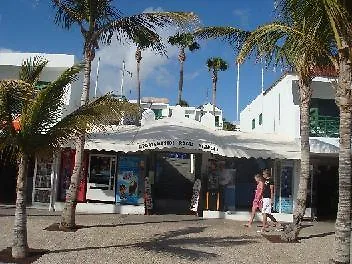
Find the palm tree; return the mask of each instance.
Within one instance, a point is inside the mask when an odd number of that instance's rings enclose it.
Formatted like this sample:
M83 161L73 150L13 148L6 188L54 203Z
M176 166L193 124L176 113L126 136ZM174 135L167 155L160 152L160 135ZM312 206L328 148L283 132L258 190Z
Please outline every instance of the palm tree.
M142 36L146 39L155 39L159 37L155 31L156 27L162 28L172 23L176 23L181 26L185 26L197 21L197 17L193 13L175 12L166 12L144 13L129 17L121 17L120 13L113 5L113 0L93 0L89 1L83 0L52 0L54 6L57 11L55 21L55 23L60 24L66 29L70 29L74 24L80 28L84 41L83 47L84 63L85 61L83 86L81 100L81 105L87 104L89 97L90 80L91 68L91 63L95 56L95 52L99 47L98 42L110 44L112 38L115 34L118 40L123 41L127 39L133 40L134 36ZM62 213L61 226L72 229L75 225L76 200L82 167L84 144L84 135L80 135L76 148L75 164L71 178L71 183L67 194L65 206ZM163 52L163 46L156 42L152 47L156 51Z
M317 21L314 25L305 18L294 18L288 19L289 13L286 13L282 20L262 26L252 32L244 31L237 28L229 27L208 27L198 30L196 34L202 38L220 38L229 42L236 48L241 48L237 61L242 62L255 48L257 52L257 56L265 57L266 61L276 63L285 62L291 65L297 71L299 78L300 105L301 165L300 181L294 215L294 224L287 228L282 237L287 240L296 240L299 232L306 206L306 201L307 185L309 178L309 166L310 162L309 157L310 152L309 145L309 105L311 98L312 91L310 86L314 75L315 68L327 63L327 60L334 58L330 54L331 35L326 29L322 29L323 21Z
M308 182L310 176L309 172L310 164L310 156L309 135L310 131L309 116L309 109L312 93L311 84L314 77L314 69L323 65L329 62L331 49L330 43L331 36L322 23L324 21L320 21L315 25L310 21L304 18L300 20L289 22L275 22L259 27L248 37L241 50L238 57L239 62L243 62L244 58L256 47L259 56L266 56L267 59L272 60L276 63L283 60L292 66L298 75L299 81L298 81L300 100L300 125L301 147L301 163L299 185L296 200L296 204L293 217L294 219L293 224L286 229L281 238L287 240L296 240L300 230L306 207L306 202Z
M140 70L140 65L142 58L142 51L148 48L152 48L154 44L155 45L160 45L161 48L163 45L161 40L159 36L157 35L153 38L144 38L146 37L141 35L139 36L134 36L133 41L136 45L137 46L135 54L136 63L137 67L136 66L137 80L137 104L139 109L140 109L141 91Z
M200 49L200 45L195 41L195 36L191 33L178 33L173 36L169 37L168 41L171 45L179 47L179 53L178 57L180 64L180 75L179 79L178 96L178 104L181 105L182 96L183 82L184 63L186 59L185 49L187 48L192 52L196 50Z
M282 0L281 5L283 12L290 13L298 17L308 17L312 20L318 21L324 18L327 22L323 24L329 30L335 45L333 46L338 55L332 58L338 73L338 82L334 84L335 92L335 100L340 111L340 139L339 162L339 198L337 215L335 227L334 253L332 263L350 263L351 253L351 125L352 95L350 91L352 86L352 68L351 64L352 56L352 5L351 1L339 0L315 0L309 1Z
M216 93L217 88L218 74L219 71L225 71L228 69L228 65L226 61L219 57L212 57L207 60L206 64L208 68L208 70L212 72L212 96L213 112L214 117L215 115Z
M39 153L48 153L74 137L74 135L81 134L92 126L100 127L112 121L121 119L121 111L128 111L127 103L117 101L109 96L102 97L78 109L60 120L64 94L66 86L76 79L77 75L82 69L81 65L71 67L65 71L54 81L46 85L40 91L36 87L41 73L48 62L39 57L24 62L21 67L18 80L0 80L0 150L13 149L17 154L18 164L17 187L17 193L14 226L14 236L12 250L12 256L17 259L26 257L28 248L27 235L26 202L26 189L29 158Z

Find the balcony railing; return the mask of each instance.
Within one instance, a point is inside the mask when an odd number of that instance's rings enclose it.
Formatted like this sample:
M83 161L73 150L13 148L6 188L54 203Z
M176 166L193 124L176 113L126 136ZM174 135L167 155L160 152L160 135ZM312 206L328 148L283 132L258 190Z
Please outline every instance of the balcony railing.
M339 117L335 117L318 115L311 115L310 120L310 136L315 137L332 137L336 138L339 137Z

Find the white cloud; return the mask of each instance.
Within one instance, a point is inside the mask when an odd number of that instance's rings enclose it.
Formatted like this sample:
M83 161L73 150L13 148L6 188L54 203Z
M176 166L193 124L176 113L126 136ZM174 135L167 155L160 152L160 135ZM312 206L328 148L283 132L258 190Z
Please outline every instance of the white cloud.
M186 73L185 75L185 79L188 80L192 80L199 76L200 75L200 71L196 70L198 71L195 71L191 73Z
M249 25L249 10L247 9L234 9L232 13L233 13L233 15L239 19L240 26L243 27L247 28Z
M100 93L112 92L120 94L122 61L125 60L125 65L126 71L132 72L132 78L125 72L124 85L124 94L126 95L130 91L136 92L136 66L135 55L136 47L132 42L123 44L115 39L114 38L109 46L103 46L97 51L95 60L92 65L92 87L91 91L94 92L96 77L97 61L100 56L99 79L98 87ZM178 53L178 49L175 47L171 47L167 42L167 37L174 34L175 30L171 28L161 30L158 32L164 40L168 57L160 55L149 49L142 52L141 70L142 94L143 96L143 91L155 88L156 87L147 87L142 83L150 79L160 86L169 86L175 81L175 77L167 70L167 65L174 60ZM163 11L159 8L148 8L144 11L150 12L155 11Z
M0 53L13 53L18 51L10 50L12 49L2 48L0 46Z

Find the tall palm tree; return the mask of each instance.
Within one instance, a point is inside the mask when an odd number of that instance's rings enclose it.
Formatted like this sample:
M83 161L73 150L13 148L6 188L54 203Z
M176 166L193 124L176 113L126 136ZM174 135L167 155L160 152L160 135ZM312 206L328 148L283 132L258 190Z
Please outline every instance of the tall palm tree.
M352 56L352 5L351 1L339 0L315 0L309 1L283 0L280 3L283 11L290 13L298 17L310 17L311 20L317 21L325 18L327 22L323 24L327 27L331 34L335 45L334 47L337 52L337 56L333 58L335 66L338 72L338 82L334 84L335 92L335 100L340 112L340 126L339 130L340 136L339 161L339 198L337 216L335 226L334 252L332 262L335 263L350 263L351 253L351 201L352 197L351 190L351 126L352 96L351 92L352 82L352 68L351 64Z
M121 41L127 39L132 40L136 36L142 36L146 39L153 39L158 38L158 34L154 32L157 27L162 28L175 22L181 26L185 26L196 21L197 17L193 13L175 12L166 12L144 13L129 17L121 17L120 13L113 5L113 0L52 0L54 6L57 11L56 16L55 23L62 25L65 29L70 29L74 24L80 28L84 41L83 47L84 63L85 61L83 87L81 99L81 105L87 104L89 97L90 80L91 68L91 63L95 56L95 52L99 47L99 42L110 44L111 40L114 35ZM67 193L65 206L62 213L61 226L72 229L75 225L76 200L82 167L84 144L85 139L84 135L80 135L76 148L75 164L72 175L69 189ZM154 50L162 52L164 47L158 43L152 46Z
M218 72L221 71L225 71L228 69L228 65L226 61L219 57L212 57L207 60L206 64L208 68L208 70L212 72L212 96L213 112L214 118L215 116L215 112L216 96L217 86L218 76Z
M151 48L155 45L160 45L160 47L163 47L162 41L160 37L157 35L153 38L144 38L146 37L142 35L137 36L139 35L133 37L133 41L136 45L137 46L135 54L136 63L137 83L137 105L140 110L141 92L140 69L140 65L142 58L142 51L146 49Z
M282 238L288 240L296 240L301 227L301 223L305 212L308 182L310 175L309 171L310 165L310 156L309 135L310 131L309 116L309 110L312 93L311 84L314 77L314 69L329 63L331 48L331 36L324 26L321 20L314 25L313 22L302 18L303 19L286 22L274 22L260 27L253 31L244 44L239 54L238 58L239 62L243 62L244 58L250 54L250 51L256 48L259 56L266 56L267 59L272 60L276 63L283 60L290 65L297 72L299 80L298 82L300 99L300 126L301 148L301 163L299 185L296 200L296 204L293 216L294 220L292 225L283 232Z
M315 21L315 24L305 18L290 17L292 13L285 13L285 16L281 16L281 21L277 21L266 25L261 26L253 32L244 31L237 28L229 27L208 27L200 29L196 34L202 38L221 38L234 46L241 49L237 61L242 62L255 48L258 56L265 57L266 62L279 63L289 63L298 74L299 78L300 106L300 124L301 146L301 162L300 181L294 215L294 224L290 226L282 236L285 240L296 240L300 229L306 206L306 201L307 185L309 178L309 166L310 162L309 157L310 152L309 143L309 105L312 93L311 87L311 83L314 76L314 69L327 63L333 58L330 54L331 36L327 29L322 29L324 22L321 20Z
M180 64L180 75L179 79L178 96L178 104L181 105L182 96L183 84L184 63L186 59L185 49L187 48L192 52L196 50L200 49L200 45L195 41L195 38L193 34L188 32L189 33L178 33L173 36L169 37L168 41L171 45L179 47L179 53L178 57Z
M14 226L14 234L12 252L14 258L26 258L28 248L27 235L26 200L26 188L29 158L39 153L47 153L58 147L63 143L71 139L77 134L83 133L93 125L98 128L112 121L121 119L121 111L128 111L127 103L117 101L109 96L102 97L78 109L60 120L66 86L76 79L77 75L82 69L81 65L71 67L65 71L54 81L45 85L40 91L36 87L41 73L48 62L39 57L25 61L22 65L18 80L0 80L0 150L13 149L17 154L18 164L17 187L17 193Z

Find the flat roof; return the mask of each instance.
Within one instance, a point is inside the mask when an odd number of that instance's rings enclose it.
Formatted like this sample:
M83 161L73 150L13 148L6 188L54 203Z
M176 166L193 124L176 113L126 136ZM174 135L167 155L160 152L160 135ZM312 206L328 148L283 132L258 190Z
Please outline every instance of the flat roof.
M27 53L12 52L8 53L0 53L0 65L19 66L21 66L22 62L28 58L32 58L36 56L40 56L46 58L48 61L47 67L63 68L67 68L73 66L77 61L74 55L61 54L57 54L35 53Z

